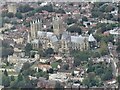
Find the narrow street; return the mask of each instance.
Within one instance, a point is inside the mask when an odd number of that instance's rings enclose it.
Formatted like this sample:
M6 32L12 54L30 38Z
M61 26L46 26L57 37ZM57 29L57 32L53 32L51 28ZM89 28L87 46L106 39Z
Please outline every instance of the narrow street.
M116 78L118 75L118 70L117 66L118 60L117 55L116 48L111 42L109 45L108 43L108 47L110 54L111 58L110 59L112 63L113 70L113 74Z

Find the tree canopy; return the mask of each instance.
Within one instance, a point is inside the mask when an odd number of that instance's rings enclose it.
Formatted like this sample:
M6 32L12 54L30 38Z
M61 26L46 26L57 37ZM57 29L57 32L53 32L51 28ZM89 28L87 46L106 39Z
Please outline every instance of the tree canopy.
M2 76L2 85L6 87L9 87L10 85L10 78L9 78L7 70L5 70Z
M29 62L25 62L22 67L21 71L23 71L29 69L31 65Z
M41 9L49 12L53 12L54 10L52 5L50 5L52 4L41 7Z
M88 18L84 16L83 18L82 16L82 21L88 21Z
M76 66L81 65L79 64L83 61L88 61L88 58L90 58L90 53L87 51L72 51L71 53L74 58L75 58L74 65Z
M83 34L82 33L82 31L80 27L76 26L72 26L68 28L67 27L67 31L73 33Z
M54 54L54 50L52 48L48 48L45 52L47 56L48 55L49 57L49 55Z
M57 10L54 11L57 13L65 14L67 12L63 11L65 10L61 8Z
M27 43L25 47L25 54L28 56L30 56L30 52L32 49L32 45L29 43Z
M96 86L100 86L101 85L100 80L94 77L90 78L91 77L86 77L83 81L83 85L87 86L88 88L91 87Z
M116 49L117 52L120 53L120 45L118 45Z
M103 56L108 54L108 50L107 45L104 41L101 41L100 44L99 53Z
M34 9L27 4L25 5L23 5L19 6L18 11L22 13L24 13L34 10Z
M22 19L23 17L21 13L19 12L18 11L15 15L18 19Z
M10 12L8 14L7 12L7 17L12 18L14 17L14 14Z
M67 24L69 25L77 22L76 21L76 20L72 18L68 18L66 21Z
M2 47L0 47L0 51L3 53L1 53L2 55L0 56L4 57L8 57L8 55L13 55L14 51L13 47L9 45L10 44L6 41L2 41Z
M118 85L120 88L120 74L117 78L117 81L119 85Z

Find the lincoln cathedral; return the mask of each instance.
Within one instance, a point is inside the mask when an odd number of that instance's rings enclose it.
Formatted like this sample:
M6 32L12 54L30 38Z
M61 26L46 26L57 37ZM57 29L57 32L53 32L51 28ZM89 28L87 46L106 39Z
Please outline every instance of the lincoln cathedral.
M32 44L34 49L39 49L40 47L44 48L42 49L53 48L55 52L59 52L63 53L61 52L69 53L70 50L81 50L79 51L87 50L89 47L90 42L96 42L95 38L94 38L91 33L91 35L82 35L74 34L74 35L67 31L66 32L66 28L64 24L65 24L60 17L56 16L52 19L53 32L43 31L42 29L43 27L42 20L39 20L33 21L30 23L30 27L31 27L29 32L28 33L28 43L31 43Z

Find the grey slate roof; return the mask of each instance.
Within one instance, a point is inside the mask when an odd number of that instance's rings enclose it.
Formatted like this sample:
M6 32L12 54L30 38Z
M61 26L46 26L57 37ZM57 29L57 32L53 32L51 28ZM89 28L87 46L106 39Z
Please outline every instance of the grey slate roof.
M69 42L76 43L76 44L80 44L84 43L85 37L80 35L78 36L71 36L67 33L69 32L63 32L61 39L62 40ZM50 39L52 43L54 43L58 41L58 39L56 35L55 36L53 32L52 32L38 31L37 35L38 33L38 37L46 37ZM89 37L87 37L88 41L96 41L94 37L92 35L91 33ZM35 40L31 42L38 43L39 40ZM44 40L43 41L44 43Z
M58 41L58 40L57 36L53 35L54 36L50 37L50 39L53 43Z
M38 31L37 34L38 37L45 37L47 33L43 31Z
M71 42L80 44L84 43L84 41L85 37L82 37L81 35L79 36L71 36Z
M70 42L71 41L71 37L70 36L67 32L63 32L61 39L62 40Z
M37 35L38 33L38 37L46 37L50 39L53 43L58 41L57 35L56 37L53 32L48 32L42 31L38 31Z
M47 37L50 38L53 34L53 32L47 32Z
M88 36L88 41L91 42L97 41L96 40L91 33L89 37Z

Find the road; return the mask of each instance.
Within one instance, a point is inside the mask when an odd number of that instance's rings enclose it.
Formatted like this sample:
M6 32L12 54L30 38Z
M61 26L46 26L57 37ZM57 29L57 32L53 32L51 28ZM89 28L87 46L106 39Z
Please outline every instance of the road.
M117 65L114 58L109 59L111 60L112 64L113 71L113 75L117 77L118 75L118 70Z
M109 51L111 56L110 60L111 60L113 70L113 74L116 78L118 75L118 70L117 65L118 61L119 61L117 57L118 55L116 51L116 46L115 46L111 43L109 43L108 46Z

